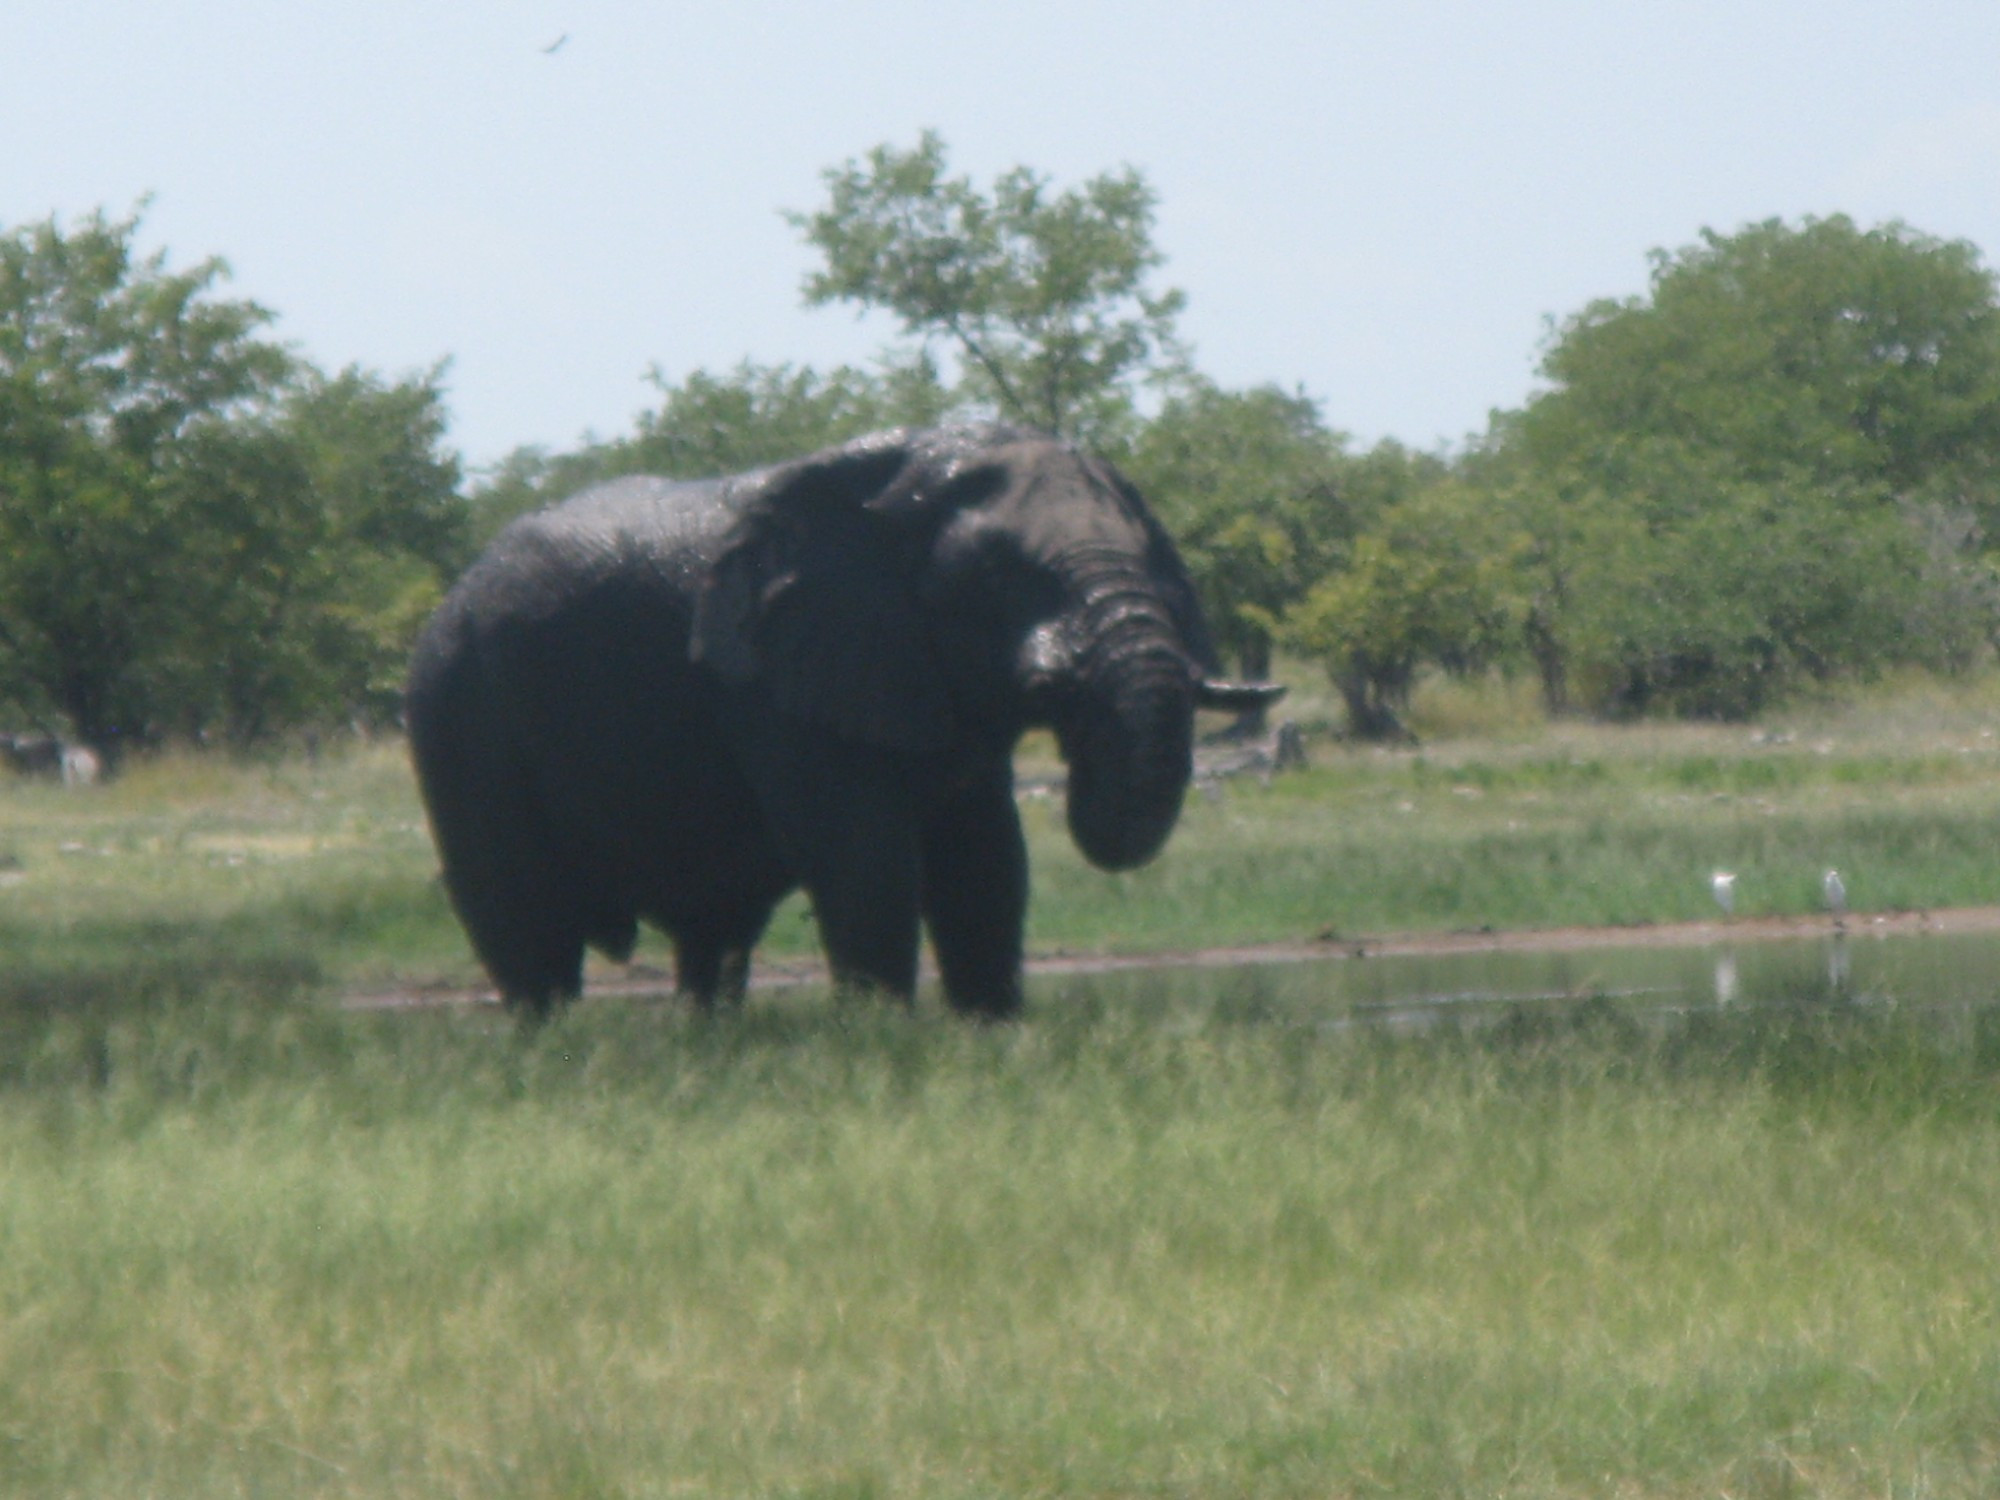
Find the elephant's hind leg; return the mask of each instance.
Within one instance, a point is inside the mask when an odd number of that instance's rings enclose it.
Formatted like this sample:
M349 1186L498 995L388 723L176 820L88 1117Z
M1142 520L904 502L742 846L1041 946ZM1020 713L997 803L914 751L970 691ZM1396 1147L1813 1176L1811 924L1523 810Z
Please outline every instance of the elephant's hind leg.
M508 1004L535 1017L580 992L584 936L589 928L582 885L551 839L532 771L511 747L516 739L500 706L505 700L454 620L433 625L413 668L408 700L410 744L438 849L446 889L479 958Z
M749 946L727 947L715 941L683 939L677 943L677 992L703 1012L714 1010L718 1003L733 1006L741 1003L747 992L750 961Z
M551 877L546 858L511 837L483 837L476 869L452 881L453 896L476 951L508 1005L537 1020L581 993L585 940L580 920Z
M786 885L781 872L774 864L760 890L743 892L701 915L667 925L673 935L676 951L678 992L703 1011L712 1010L717 1004L738 1005L747 993L751 956Z
M567 877L542 833L535 801L518 779L497 775L463 774L496 768L460 766L452 777L429 777L426 787L447 890L476 953L508 1005L536 1018L580 993L586 921L578 905L577 882Z

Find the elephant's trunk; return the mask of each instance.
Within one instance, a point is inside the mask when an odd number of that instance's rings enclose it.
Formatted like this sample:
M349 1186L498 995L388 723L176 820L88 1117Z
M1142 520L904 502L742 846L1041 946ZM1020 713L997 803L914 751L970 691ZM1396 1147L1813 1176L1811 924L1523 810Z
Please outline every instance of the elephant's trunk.
M1143 864L1157 853L1173 829L1191 773L1196 676L1171 617L1156 588L1138 570L1097 570L1081 588L1083 605L1075 620L1078 649L1070 702L1055 726L1069 767L1068 818L1073 838L1084 855L1097 866L1115 871Z

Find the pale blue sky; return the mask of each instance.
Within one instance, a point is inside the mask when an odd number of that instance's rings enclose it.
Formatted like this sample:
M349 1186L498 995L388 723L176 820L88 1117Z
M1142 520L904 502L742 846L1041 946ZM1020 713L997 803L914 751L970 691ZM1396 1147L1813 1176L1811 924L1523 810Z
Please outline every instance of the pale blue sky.
M639 0L290 0L9 0L0 21L0 226L154 199L144 237L179 264L220 253L235 270L230 289L278 312L278 331L318 362L404 372L450 355L454 436L471 460L623 430L652 396L641 375L758 361L866 361L892 330L798 302L810 257L779 211L817 205L822 168L934 126L979 178L1022 162L1070 181L1125 162L1142 169L1161 197L1157 232L1199 366L1224 383L1301 385L1358 440L1455 441L1528 395L1545 317L1644 287L1647 251L1766 217L1846 212L1869 224L1894 217L2000 256L2000 4L1993 0L1362 0L1085 0L643 3Z

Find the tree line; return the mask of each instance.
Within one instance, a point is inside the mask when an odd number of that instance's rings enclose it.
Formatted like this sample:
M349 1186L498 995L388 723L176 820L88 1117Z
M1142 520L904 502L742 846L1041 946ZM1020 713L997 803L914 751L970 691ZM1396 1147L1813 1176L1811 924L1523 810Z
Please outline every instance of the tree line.
M1270 385L1228 390L1200 374L1175 329L1184 295L1161 285L1152 189L1130 168L1065 188L1024 167L982 185L951 169L943 140L932 134L830 168L821 207L790 219L820 259L803 296L891 314L899 334L868 368L760 365L651 378L658 401L628 433L554 453L523 447L469 488L446 447L440 370L396 382L358 369L327 376L267 338L268 312L215 294L219 262L177 274L135 253L136 220L36 225L0 238L0 700L17 714L54 716L94 744L200 735L243 745L325 722L392 717L407 640L454 573L506 519L617 473L705 476L782 460L881 427L989 415L1059 432L1114 458L1153 501L1181 544L1232 666L1259 677L1282 650L1325 669L1359 738L1400 736L1412 688L1425 673L1531 673L1551 714L1746 717L1811 683L1863 678L1893 664L1964 673L1990 661L2000 634L2000 583L1989 548L2000 511L2000 296L1975 247L1893 224L1866 229L1843 217L1757 224L1654 255L1645 293L1592 304L1550 326L1535 394L1455 452L1353 444L1307 394Z
M447 450L439 370L397 381L355 368L327 374L270 337L268 310L216 293L225 268L213 259L181 272L137 251L137 217L114 221L99 212L67 230L53 220L0 234L0 706L11 720L53 729L110 753L172 739L245 746L327 722L394 720L407 646L449 577L470 557L471 515L457 458Z

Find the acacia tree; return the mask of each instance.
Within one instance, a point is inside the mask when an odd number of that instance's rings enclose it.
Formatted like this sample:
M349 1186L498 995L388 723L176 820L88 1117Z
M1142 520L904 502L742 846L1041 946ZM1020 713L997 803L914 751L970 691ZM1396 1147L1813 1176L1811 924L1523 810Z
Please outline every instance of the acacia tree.
M810 306L840 301L890 312L926 352L942 344L955 357L970 395L1002 415L1064 435L1103 440L1129 416L1133 381L1150 372L1177 368L1182 358L1173 325L1185 301L1179 290L1152 291L1147 282L1165 259L1151 242L1156 197L1139 172L1129 168L1095 177L1075 188L1055 192L1048 178L1021 166L1000 175L989 192L948 171L947 148L937 133L926 131L912 151L883 146L824 174L829 199L821 210L789 216L826 262L804 284Z

